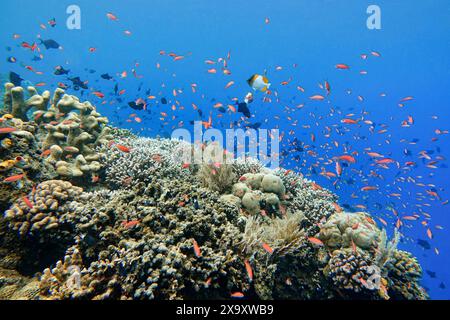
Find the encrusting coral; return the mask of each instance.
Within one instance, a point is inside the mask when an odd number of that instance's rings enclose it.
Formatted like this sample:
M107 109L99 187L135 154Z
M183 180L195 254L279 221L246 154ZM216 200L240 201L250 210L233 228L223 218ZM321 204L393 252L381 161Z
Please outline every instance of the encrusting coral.
M0 241L0 279L10 279L0 283L0 296L9 299L228 299L233 292L240 292L248 299L426 299L427 295L420 286L422 271L416 259L408 253L397 249L398 233L389 241L385 230L379 228L368 213L345 213L337 203L337 196L298 173L280 168L275 170L267 169L256 159L244 158L222 163L214 161L198 164L179 160L178 153L198 151L195 146L176 140L136 137L128 131L106 126L107 119L100 116L90 102L82 102L58 88L52 96L46 91L39 95L33 87L27 88L30 98L25 100L23 89L7 83L5 90L3 119L0 123L2 157L0 173L7 181L0 185L2 191L17 190L1 203L6 211L0 222L0 231L5 241ZM31 242L36 252L53 251L43 259L26 249ZM38 263L29 265L26 274L22 275L23 262L37 256ZM12 251L11 244L16 238L16 248ZM97 179L84 179L94 175Z
M71 220L67 217L73 214L73 207L65 204L78 197L83 192L81 188L74 186L68 181L54 180L50 180L38 184L29 195L18 199L9 210L5 211L5 218L8 222L11 229L17 230L21 237L29 233L41 235L45 233L49 233L54 236L53 230L57 230L66 222Z

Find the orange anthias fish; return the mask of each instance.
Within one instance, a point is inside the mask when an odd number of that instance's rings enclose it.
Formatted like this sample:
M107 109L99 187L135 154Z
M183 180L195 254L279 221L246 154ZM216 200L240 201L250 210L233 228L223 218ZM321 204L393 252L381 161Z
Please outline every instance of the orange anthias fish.
M22 199L29 208L31 209L33 208L33 204L31 202L28 198L29 197L24 196Z
M122 226L123 226L127 229L133 228L135 226L139 224L141 222L138 220L133 220L129 221L122 221Z
M361 190L362 191L367 191L378 190L378 188L374 186L364 186L366 187L362 187Z
M245 295L241 292L235 292L231 293L230 297L233 298L243 298L244 296Z
M351 163L356 163L356 161L354 157L350 155L341 155L343 156L339 156L338 159L344 161Z
M3 182L14 182L20 180L24 177L24 174L20 174L16 175L10 176L4 179Z
M308 239L311 243L315 245L322 246L324 245L322 241L320 239L313 237L309 237Z
M195 255L197 258L201 256L201 251L199 246L196 240L194 238L193 241L193 248Z
M350 67L348 65L344 64L337 64L335 67L338 69L350 69Z
M115 15L111 13L107 13L106 15L108 19L112 20L113 21L118 21L117 15L116 17Z
M320 101L325 99L325 97L321 95L314 95L308 98L312 100Z
M269 253L271 254L273 253L273 249L266 243L263 242L262 245L263 249Z
M0 134L5 134L13 132L18 130L17 128L11 127L2 127L4 128L0 128Z
M250 264L247 259L245 260L244 261L245 267L250 281L254 280L253 279L253 271Z
M131 149L123 145L117 144L116 143L116 147L121 151L127 153L131 151Z
M93 92L91 93L93 94L99 98L103 99L105 96L104 94L98 91Z

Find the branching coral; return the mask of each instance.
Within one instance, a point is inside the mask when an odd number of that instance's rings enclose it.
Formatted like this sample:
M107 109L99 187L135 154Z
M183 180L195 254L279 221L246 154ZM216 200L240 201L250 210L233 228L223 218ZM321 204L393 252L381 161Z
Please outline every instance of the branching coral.
M104 153L101 159L101 163L106 167L106 182L116 188L125 188L133 186L139 183L146 183L155 175L171 178L181 178L190 175L189 168L183 168L182 163L177 161L176 153L181 148L187 144L181 141L162 139L140 138L126 138L117 142L117 144L101 148L100 152ZM125 146L129 151L121 151L119 146Z

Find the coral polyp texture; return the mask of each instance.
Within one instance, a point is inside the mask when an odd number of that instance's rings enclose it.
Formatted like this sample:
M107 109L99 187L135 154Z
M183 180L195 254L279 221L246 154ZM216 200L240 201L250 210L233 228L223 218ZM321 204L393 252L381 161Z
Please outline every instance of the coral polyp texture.
M194 154L199 147L177 140L138 137L125 130L108 127L107 122L89 102L82 102L58 88L52 96L47 90L40 94L32 86L26 90L30 98L25 98L25 90L8 83L5 87L3 114L0 127L2 157L0 165L1 208L4 213L0 220L0 299L227 299L237 292L250 299L427 299L427 295L420 285L422 270L416 259L407 252L397 249L400 235L396 231L390 239L367 212L346 213L338 204L337 196L299 173L281 168L270 170L253 158L239 158L226 163L211 161L202 164L187 162L180 154Z

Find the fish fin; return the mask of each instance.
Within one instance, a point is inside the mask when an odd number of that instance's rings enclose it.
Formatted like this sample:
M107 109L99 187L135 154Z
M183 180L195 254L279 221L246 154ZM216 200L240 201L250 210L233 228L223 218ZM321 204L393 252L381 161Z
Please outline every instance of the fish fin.
M262 92L266 92L268 87L266 86L261 89Z
M266 85L269 81L267 77L265 76L262 77L264 83L266 83Z
M251 76L247 81L247 82L251 87L257 75L255 74Z

